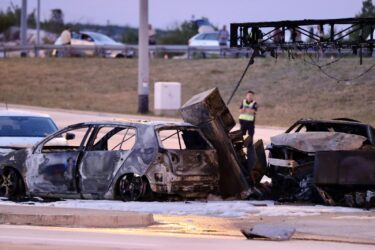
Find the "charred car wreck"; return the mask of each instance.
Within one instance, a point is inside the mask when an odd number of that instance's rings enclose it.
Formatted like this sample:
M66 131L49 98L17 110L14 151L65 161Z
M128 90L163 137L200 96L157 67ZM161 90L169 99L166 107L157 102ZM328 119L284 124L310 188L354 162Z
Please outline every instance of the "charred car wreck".
M269 153L268 160L261 140L254 143L244 141L239 131L231 131L235 124L234 120L221 97L219 91L215 88L199 94L191 98L181 109L182 116L184 120L200 128L217 150L220 164L220 188L224 197L242 194L246 194L247 198L272 199L283 201L306 201L333 205L337 204L351 206L374 206L375 201L375 131L372 126L349 119L323 120L302 119L296 122L283 134L271 138L271 144L266 147ZM263 176L269 177L272 181L271 185L260 183Z
M269 153L267 174L272 180L272 198L288 201L304 201L308 200L317 202L321 200L325 203L333 205L337 204L351 206L368 206L374 202L375 180L375 129L369 125L348 119L320 120L302 119L293 124L285 133L271 138L271 144L267 146Z
M120 199L126 201L142 200L153 195L174 195L182 197L203 197L218 191L218 163L216 151L197 127L185 123L147 122L97 122L93 123L82 123L70 126L53 134L31 148L11 152L3 158L0 164L0 196L16 197L25 196L35 196L55 198ZM54 141L65 137L67 144L56 146Z

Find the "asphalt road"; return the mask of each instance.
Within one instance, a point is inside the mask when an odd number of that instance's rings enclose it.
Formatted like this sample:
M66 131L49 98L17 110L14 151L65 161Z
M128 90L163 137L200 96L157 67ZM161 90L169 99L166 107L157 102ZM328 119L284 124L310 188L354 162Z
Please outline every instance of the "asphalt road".
M130 234L119 229L113 230L61 228L48 228L24 226L18 226L0 225L0 249L67 249L71 250L80 249L122 249L143 250L150 249L157 250L176 249L180 250L221 249L234 249L238 250L245 249L279 250L281 248L291 250L317 250L334 250L338 249L343 250L350 250L375 249L375 246L342 243L311 241L299 241L295 240L280 242L246 240L245 238L200 236L182 235L175 236L168 235L134 234Z

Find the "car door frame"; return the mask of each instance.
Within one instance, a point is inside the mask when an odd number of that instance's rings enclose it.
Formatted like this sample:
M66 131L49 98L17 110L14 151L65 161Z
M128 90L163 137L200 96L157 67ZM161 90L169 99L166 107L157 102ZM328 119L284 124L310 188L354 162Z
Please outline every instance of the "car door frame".
M79 177L77 169L81 160L84 151L86 146L90 139L93 130L93 126L88 124L75 124L77 125L70 126L58 131L44 139L33 148L32 153L26 161L27 168L28 174L28 186L31 194L35 195L39 195L47 197L58 197L62 196L75 198L80 196L79 186L77 185ZM47 182L49 181L37 183L35 180L44 176L39 176L39 173L41 170L43 161L49 160L48 156L54 156L51 154L57 154L57 155L66 153L73 152L75 153L69 155L75 155L75 160L71 166L71 172L72 176L68 176L70 181L69 184L74 186L72 187L65 186L66 190L61 193L54 191L55 185ZM42 150L45 144L62 134L82 128L88 128L84 135L77 150L73 151L64 151L58 152L59 151L44 152L43 154ZM52 190L40 190L40 185L45 185L49 186ZM69 163L69 159L67 159L68 165Z
M77 164L77 170L80 174L80 176L84 176L86 179L86 184L83 178L79 179L77 184L80 188L82 196L90 198L101 197L109 190L112 185L118 172L130 156L134 149L137 144L138 136L139 136L137 127L131 125L125 124L121 125L117 124L98 124L93 127L91 135L86 145L86 149L83 153L81 157L81 161ZM96 138L101 128L115 128L119 127L125 129L134 129L135 133L136 140L134 144L130 150L92 150ZM91 180L87 178L92 178L96 175L91 175L87 173L83 173L83 169L87 167L82 164L85 164L87 159L90 155L94 158L98 157L96 162L97 168L104 168L105 162L112 164L113 170L110 174L110 179L106 178L107 183L103 183L104 179L96 180ZM90 181L96 181L97 186L98 185L96 190L90 187ZM111 155L111 157L104 157L103 154ZM118 133L114 133L109 139ZM104 160L101 163L100 160Z

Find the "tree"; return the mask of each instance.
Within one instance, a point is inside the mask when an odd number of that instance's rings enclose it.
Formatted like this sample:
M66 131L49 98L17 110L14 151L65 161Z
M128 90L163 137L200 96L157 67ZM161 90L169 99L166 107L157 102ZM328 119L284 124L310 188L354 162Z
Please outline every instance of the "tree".
M372 1L373 0L364 0L362 4L362 8L360 13L359 13L354 17L361 18L366 18L375 17L375 7ZM371 30L370 26L365 26L363 30L362 38L365 39L370 35L371 31ZM350 36L351 40L357 40L360 35L360 31L359 31L352 33Z
M127 44L137 44L138 42L138 29L132 28L126 25L125 30L122 35L122 42L126 43Z
M36 23L35 10L33 10L33 12L28 15L27 20L28 28L36 28Z
M48 31L55 33L60 33L64 28L64 15L62 10L60 9L52 9L51 12L50 19L42 24L42 28Z
M371 0L364 0L362 4L362 8L361 13L360 13L355 17L362 17L360 18L371 17L375 17L375 7Z
M184 21L183 23L173 29L168 30L162 33L159 38L158 41L159 44L188 44L188 40L193 36L198 33L198 26L195 22L191 21Z
M6 12L5 12L1 10L0 13L0 32L4 32L5 31L9 28L13 26L19 26L20 24L21 9L17 6L12 4L10 7L8 7Z

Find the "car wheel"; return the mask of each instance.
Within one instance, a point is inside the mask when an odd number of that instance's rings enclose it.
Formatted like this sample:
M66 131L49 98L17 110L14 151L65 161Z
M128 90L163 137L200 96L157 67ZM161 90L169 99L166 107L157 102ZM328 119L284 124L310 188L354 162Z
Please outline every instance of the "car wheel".
M23 181L18 173L14 169L10 168L5 168L0 176L0 196L4 196L10 198L16 198L23 195L24 191Z
M141 200L144 196L146 192L147 188L147 181L144 180L141 176L137 176L133 174L127 174L122 177L119 183L119 192L120 196L123 201L137 201Z
M118 54L114 57L117 58L124 58L126 57L122 54Z

